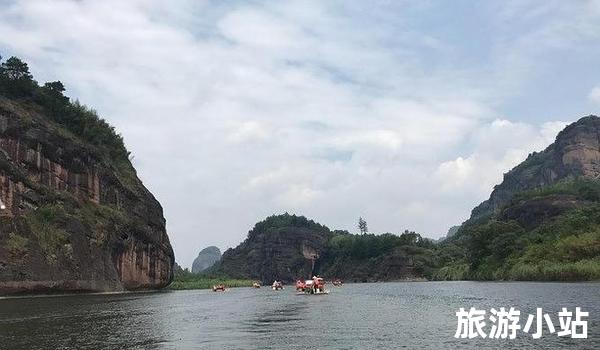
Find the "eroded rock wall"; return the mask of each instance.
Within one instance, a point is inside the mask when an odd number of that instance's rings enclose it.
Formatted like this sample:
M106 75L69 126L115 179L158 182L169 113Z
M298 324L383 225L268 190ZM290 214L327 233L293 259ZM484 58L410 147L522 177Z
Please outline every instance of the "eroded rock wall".
M128 160L109 159L48 120L34 109L0 97L0 197L7 208L0 211L0 294L21 292L74 291L115 291L127 289L158 288L168 285L172 279L174 258L167 234L161 206L136 176L135 171Z

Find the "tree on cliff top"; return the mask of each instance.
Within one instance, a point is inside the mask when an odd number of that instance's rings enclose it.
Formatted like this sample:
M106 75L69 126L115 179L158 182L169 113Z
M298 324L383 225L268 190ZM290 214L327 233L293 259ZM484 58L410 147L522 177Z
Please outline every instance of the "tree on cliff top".
M367 234L368 232L367 222L361 217L359 217L358 223L358 227L360 231L361 234Z
M0 92L4 93L12 97L23 97L32 96L37 85L29 71L28 64L16 57L11 57L0 65Z
M266 219L255 224L254 228L247 234L250 239L258 234L266 232L280 228L287 227L305 228L319 232L330 233L329 228L325 226L308 219L302 215L298 216L294 214L290 214L286 212L286 213L278 215L272 215L266 218Z
M27 64L16 57L11 57L0 64L0 94L9 98L30 100L43 108L45 115L84 141L92 144L111 158L116 159L127 160L129 155L122 138L111 125L97 115L95 111L76 101L72 101L63 94L65 87L60 81L48 82L41 86L34 80Z

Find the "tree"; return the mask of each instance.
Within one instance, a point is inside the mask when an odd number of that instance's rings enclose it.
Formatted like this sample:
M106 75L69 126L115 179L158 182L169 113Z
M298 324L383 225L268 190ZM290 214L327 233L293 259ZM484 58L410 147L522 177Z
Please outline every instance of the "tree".
M16 57L10 57L8 60L0 65L0 91L4 91L10 95L10 96L19 97L31 96L37 87L37 83L33 79L33 77L29 71L28 64Z
M69 106L70 102L68 97L64 96L63 92L65 91L64 85L59 81L52 82L48 82L38 89L34 99L41 104L54 119L60 122L64 122L64 119L67 114L67 110Z
M27 64L15 56L11 57L5 62L0 66L0 72L7 78L11 80L26 79L32 80L33 78L30 72Z
M417 245L421 239L420 235L413 231L405 230L400 236L400 241L401 239L403 245Z
M52 82L46 82L43 87L46 90L56 96L64 97L63 93L65 90L65 88L61 81L56 81Z
M359 229L361 234L367 234L368 232L367 222L361 217L359 217L358 226Z

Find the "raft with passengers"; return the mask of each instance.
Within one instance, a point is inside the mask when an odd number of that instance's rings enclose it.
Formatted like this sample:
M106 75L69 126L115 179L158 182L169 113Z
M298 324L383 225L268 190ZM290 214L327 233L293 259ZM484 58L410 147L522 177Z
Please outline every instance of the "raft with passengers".
M325 290L325 282L322 277L314 276L312 277L314 278L303 281L299 279L296 283L296 289L299 295L320 295L329 294L329 290Z
M224 292L229 290L230 289L226 288L224 284L219 284L217 285L213 285L213 289L212 287L213 292Z

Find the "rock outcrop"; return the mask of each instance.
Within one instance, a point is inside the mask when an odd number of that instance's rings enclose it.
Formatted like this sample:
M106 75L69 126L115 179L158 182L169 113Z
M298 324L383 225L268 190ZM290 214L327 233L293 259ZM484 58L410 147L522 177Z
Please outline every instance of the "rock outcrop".
M530 154L526 160L505 174L502 183L496 186L488 199L472 210L471 219L497 213L518 193L542 188L568 178L582 177L594 179L600 178L600 118L591 115L582 118L568 126L557 135L556 141L541 152Z
M307 278L313 272L313 262L319 258L332 234L330 230L326 227L300 216L285 214L284 215L272 216L256 224L248 234L248 238L235 248L225 251L220 262L215 267L216 271L223 273L230 277L239 278L257 279L265 283L272 283L275 279L289 282L299 278Z
M211 267L220 260L221 256L221 252L218 247L214 246L210 246L200 251L199 255L197 257L193 262L192 267L192 273L200 273Z
M507 207L498 215L498 219L502 221L516 221L519 225L528 230L538 227L543 223L570 210L584 207L587 202L574 195L562 194L555 194L542 197L519 201Z
M117 159L109 157L45 116L43 110L32 103L0 97L0 197L6 206L6 210L0 210L0 294L66 291L114 291L164 287L169 284L173 277L174 256L165 228L165 222L161 206L141 182L127 158Z

